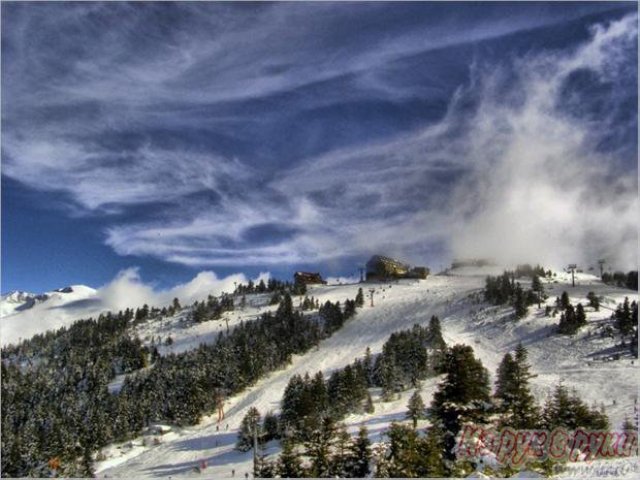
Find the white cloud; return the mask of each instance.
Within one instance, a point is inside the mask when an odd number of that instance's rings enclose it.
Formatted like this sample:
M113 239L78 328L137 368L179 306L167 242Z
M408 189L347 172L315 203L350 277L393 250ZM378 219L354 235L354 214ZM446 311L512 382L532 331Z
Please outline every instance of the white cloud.
M152 254L169 260L192 265L283 264L301 262L328 262L337 256L363 255L381 251L418 261L431 244L442 242L451 246L451 255L490 257L506 262L545 262L558 268L568 262L591 262L602 256L623 269L636 264L636 257L638 197L634 172L614 172L615 159L612 153L598 153L589 142L593 127L588 119L571 117L557 107L561 89L570 74L580 69L589 69L600 75L614 75L626 59L621 53L638 34L632 16L594 30L594 37L573 52L531 55L515 60L515 77L504 83L508 74L499 66L477 70L472 86L456 95L443 121L422 131L383 144L345 149L309 159L270 182L269 189L279 193L280 203L258 197L223 200L220 210L197 214L189 220L143 226L137 225L114 227L109 232L108 243L120 254ZM299 233L272 245L258 246L242 243L242 233L265 222L294 226ZM473 111L461 112L458 105L474 95L479 105ZM616 184L603 185L603 178L617 177ZM463 125L461 133L450 134Z
M183 305L189 305L196 301L206 299L208 295L218 296L223 293L232 293L238 284L247 283L248 279L244 274L238 273L221 278L211 271L204 271L197 274L193 279L186 283L177 285L169 289L159 290L150 285L143 282L137 268L130 268L122 271L110 282L97 290L96 297L100 302L100 308L114 311L141 306L145 304L158 307L170 305L174 298L178 298ZM270 278L269 272L262 272L253 282L266 281Z
M556 105L566 78L578 69L588 69L606 80L635 64L626 47L637 39L636 15L593 28L592 37L572 52L545 51L514 60L514 65L473 66L473 85L458 90L445 117L436 125L380 143L365 143L296 161L297 167L272 171L251 166L253 159L201 153L207 149L175 147L137 140L133 148L103 143L103 136L131 131L144 138L147 129L178 129L213 124L229 138L243 138L248 115L222 110L226 101L269 97L274 93L295 92L298 87L359 73L358 81L379 96L400 99L407 92L384 81L385 65L408 56L554 22L553 15L490 20L480 28L414 28L378 42L346 43L341 50L306 41L319 24L333 25L335 6L315 4L313 16L306 9L269 4L243 17L226 11L199 15L190 32L176 32L158 44L137 36L146 19L131 5L118 5L118 30L103 31L81 48L71 35L61 45L81 52L64 58L63 75L50 80L46 52L32 50L29 24L58 31L72 19L91 28L99 8L94 5L69 10L69 15L17 19L10 38L13 61L3 75L3 87L15 93L2 111L11 121L3 135L3 173L37 189L67 192L85 212L126 212L129 208L155 204L144 220L119 221L106 229L106 242L120 255L148 255L189 266L268 265L331 261L337 257L385 252L420 264L435 245L450 245L452 255L485 256L559 264L604 256L624 266L636 263L637 229L637 170L623 172L634 176L603 187L602 178L620 178L615 154L598 153L590 142L594 127L592 119L570 117ZM131 269L100 290L109 305L119 305L126 294L150 304L165 300L174 293L154 291ZM19 112L72 105L88 107L82 118L70 114L55 121L34 122ZM232 283L209 272L180 287L187 298ZM293 113L345 99L333 91L326 97L302 100ZM249 239L249 234L267 226L288 231L261 243ZM215 193L215 200L203 206L191 197L203 192ZM212 115L204 119L193 113L204 105ZM198 9L184 3L185 12ZM471 98L474 108L463 107Z

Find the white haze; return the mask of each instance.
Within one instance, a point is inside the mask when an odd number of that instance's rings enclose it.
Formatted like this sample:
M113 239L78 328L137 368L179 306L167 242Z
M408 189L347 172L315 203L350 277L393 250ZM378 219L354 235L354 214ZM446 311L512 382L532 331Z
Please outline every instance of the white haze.
M637 265L638 186L636 169L625 172L626 176L615 175L615 155L597 153L590 143L590 123L563 114L556 107L560 89L570 73L586 68L605 80L610 73L626 67L625 62L634 63L623 50L637 42L636 16L629 16L607 27L594 29L592 40L571 54L546 55L521 59L516 63L518 100L511 105L503 99L509 92L500 91L499 73L485 74L482 80L483 100L473 120L474 125L467 136L470 141L467 154L473 158L473 175L459 186L454 197L452 240L456 256L493 258L508 263L535 261L558 267L574 262L593 266L598 258L606 258L610 265L620 268L630 268Z
M243 273L232 274L220 279L213 271L204 271L197 274L193 279L186 283L177 285L168 289L156 289L151 285L143 282L137 268L130 268L122 271L109 283L97 290L96 296L100 301L101 306L105 309L115 311L127 308L142 306L144 304L161 307L170 305L174 298L178 298L183 306L205 299L210 295L217 296L223 293L232 293L237 285L242 283L246 284L249 280ZM256 283L262 280L267 281L270 277L269 273L264 272L252 281Z

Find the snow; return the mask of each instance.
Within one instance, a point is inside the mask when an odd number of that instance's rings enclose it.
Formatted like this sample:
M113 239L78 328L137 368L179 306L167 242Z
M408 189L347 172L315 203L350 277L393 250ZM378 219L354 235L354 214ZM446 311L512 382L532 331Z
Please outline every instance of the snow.
M417 323L426 326L433 314L440 317L445 340L450 344L465 343L471 345L495 381L495 371L504 354L521 342L527 347L532 370L537 376L532 381L532 389L540 405L560 381L576 390L590 404L604 404L614 429L619 428L624 416L632 416L637 394L637 360L622 356L618 361L602 361L595 358L608 357L615 345L614 339L600 337L600 324L611 315L611 310L627 296L637 300L635 292L605 285L589 274L576 274L576 288L571 287L571 275L560 271L547 285L550 306L565 289L574 303L583 302L589 323L576 336L563 336L553 333L560 318L544 317L544 307L531 306L527 318L514 322L510 308L489 306L479 301L487 270L474 269L467 271L450 271L445 275L434 275L425 280L404 280L394 283L331 285L310 286L307 296L315 296L321 302L354 298L360 285L365 289L366 304L343 328L308 352L294 357L290 365L267 376L243 392L225 401L225 419L218 424L214 412L193 427L175 428L165 435L144 434L130 444L112 445L102 450L104 458L96 463L98 477L199 477L231 478L232 468L237 479L251 472L252 452L237 452L234 448L239 425L248 408L254 406L264 415L269 411L277 412L284 389L292 375L322 371L325 376L363 356L367 347L376 355L392 332L408 328ZM233 327L242 321L251 321L267 310L277 308L267 305L270 295L247 295L247 308L225 313L223 319L195 324L186 320L186 309L173 317L149 321L136 327L138 335L147 343L155 340L161 354L184 351L215 340L220 332ZM366 425L373 443L384 440L384 433L392 421L405 421L406 404L413 391L404 392L391 402L381 402L379 390L371 389L375 413L348 416L344 422L354 435L361 425ZM441 378L432 378L423 382L420 391L426 405L430 402ZM591 290L603 299L599 313L591 310L585 297ZM125 377L120 375L110 386L110 390L117 391ZM201 475L193 470L204 459L208 466ZM374 307L370 307L369 288L374 288ZM168 347L163 342L169 334L175 342ZM269 447L269 452L277 453L279 447L275 443ZM590 477L573 470L566 475ZM423 429L429 422L422 419L417 426ZM629 470L628 462L617 460ZM303 298L295 297L294 306Z
M14 292L2 297L0 321L0 341L3 346L10 343L14 343L39 333L69 325L78 319L86 318L97 313L91 301L96 295L96 289L82 285L73 285L63 289L47 292L41 295L36 295L23 292Z
M184 308L173 316L150 319L134 327L134 333L142 340L145 345L151 345L152 341L157 348L160 355L172 353L176 354L197 348L201 344L214 343L218 337L220 333L230 331L241 322L253 321L259 318L263 313L276 310L278 305L268 305L271 298L270 294L246 295L246 304L244 308L240 307L240 297L235 298L235 310L223 313L220 319L196 323L189 320L189 308ZM171 345L167 345L166 340L170 336L172 340Z

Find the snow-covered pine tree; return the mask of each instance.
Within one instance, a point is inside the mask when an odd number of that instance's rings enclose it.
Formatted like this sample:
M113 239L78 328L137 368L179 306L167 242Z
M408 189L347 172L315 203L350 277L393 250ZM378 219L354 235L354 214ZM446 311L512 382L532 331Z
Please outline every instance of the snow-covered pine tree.
M407 407L408 410L406 414L406 417L412 420L413 428L416 429L418 420L424 418L425 414L425 405L421 396L417 389L410 398Z
M527 361L528 353L524 345L520 344L516 347L515 359L508 352L504 357L499 367L497 376L495 397L500 400L500 410L503 414L502 423L507 426L517 429L528 429L535 428L539 414L535 399L530 391L529 380L535 377L530 371L530 366Z
M290 439L285 439L282 443L282 451L276 463L276 473L282 478L298 478L305 477L306 473L303 467L300 456L296 449L294 442Z
M254 440L254 435L259 436L261 435L260 428L260 424L261 416L258 410L254 407L250 407L242 421L238 434L238 438L236 444L236 448L241 451L248 451L253 448Z
M472 347L465 345L455 345L450 349L445 362L445 378L434 395L431 407L430 415L434 423L442 427L445 432L445 447L448 458L453 459L454 455L455 438L464 423L481 424L486 423L488 412L491 407L489 379L487 371L480 360L475 358Z

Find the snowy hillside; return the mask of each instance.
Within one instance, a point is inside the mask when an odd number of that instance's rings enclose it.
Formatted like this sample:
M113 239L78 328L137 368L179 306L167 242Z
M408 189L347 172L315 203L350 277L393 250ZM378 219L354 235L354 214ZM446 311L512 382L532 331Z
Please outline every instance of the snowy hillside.
M599 313L586 308L588 324L572 337L553 333L559 319L544 316L544 307L531 306L525 318L515 322L510 308L488 306L480 301L486 270L469 270L417 281L407 280L391 284L366 284L364 289L375 288L373 308L368 297L364 307L336 333L305 354L296 356L287 368L274 372L240 394L227 399L225 406L226 418L219 423L213 414L194 427L176 428L163 436L147 435L122 445L113 445L103 450L95 469L99 477L203 477L193 470L203 459L208 463L204 476L211 478L240 478L251 471L252 454L238 452L234 447L240 422L250 407L256 407L263 414L269 411L277 412L284 389L292 375L322 371L326 377L334 370L345 366L364 354L367 347L377 354L391 333L418 324L426 326L432 314L440 316L444 337L448 344L464 343L470 345L493 377L502 356L521 342L527 347L533 372L532 387L539 403L543 403L552 388L560 382L576 390L588 404L603 404L614 428L619 428L624 417L632 415L637 396L637 361L623 355L615 361L614 339L601 335L601 323L626 296L637 299L635 292L602 284L595 276L578 273L575 287L571 286L570 276L560 272L545 284L549 306L566 289L572 302L587 305L586 295L591 290L603 299ZM139 326L139 334L148 342L151 337L172 335L175 343L161 352L180 351L214 340L218 332L228 327L225 319L184 327L179 314L160 323ZM413 391L406 391L397 400L384 403L373 389L375 413L349 416L344 420L352 434L363 424L368 427L371 441L378 442L391 422L404 420L407 402ZM360 284L334 286L314 286L308 293L323 302L354 298ZM240 320L249 320L265 308L266 299L251 295L246 310L227 314L230 328ZM433 378L423 383L421 392L426 404L430 401L440 379ZM266 453L276 453L279 447L270 442ZM429 421L423 420L419 425L426 426Z
M82 285L74 285L38 295L24 292L12 292L2 296L0 304L0 340L2 345L13 343L50 329L56 329L70 324L74 321L97 313L96 308L92 300L96 294L96 290L90 287Z

